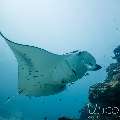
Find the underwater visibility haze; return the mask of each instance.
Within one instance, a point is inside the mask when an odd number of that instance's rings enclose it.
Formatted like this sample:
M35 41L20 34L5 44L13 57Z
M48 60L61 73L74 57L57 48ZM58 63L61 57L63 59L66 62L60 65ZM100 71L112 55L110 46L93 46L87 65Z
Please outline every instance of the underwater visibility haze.
M0 0L1 4L0 5L0 120L71 120L85 120L79 116L82 115L81 109L89 102L94 105L94 99L99 101L99 97L94 98L96 94L95 90L100 87L99 85L93 89L90 87L100 82L104 82L107 76L106 69L111 63L115 63L119 55L119 49L115 48L120 44L120 7L119 9L120 1L106 0L97 1L93 0L90 1L86 0L74 0L76 1L68 0L57 0L59 1L51 0L52 1L46 0L43 1L39 0L25 0L18 1L12 0ZM90 118L84 113L88 120L94 120ZM115 58L113 52L114 48L117 52L115 50ZM113 88L118 82L114 82Z

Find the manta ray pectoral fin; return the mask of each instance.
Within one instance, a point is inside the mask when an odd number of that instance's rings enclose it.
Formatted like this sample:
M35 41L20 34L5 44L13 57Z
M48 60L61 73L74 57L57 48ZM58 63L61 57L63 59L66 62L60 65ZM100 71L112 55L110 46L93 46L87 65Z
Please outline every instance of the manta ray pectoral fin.
M45 93L50 94L52 93L52 90L56 90L54 88L50 87L49 89L45 88L45 84L49 84L51 85L53 81L52 80L51 75L53 70L57 64L59 64L60 61L64 59L64 57L63 55L59 55L51 53L43 49L31 46L19 44L11 41L9 40L0 32L0 34L5 40L10 47L14 54L17 59L18 63L18 88L23 91L22 92L23 95L31 95L33 96L37 94L38 95L44 95ZM54 92L55 94L55 91Z
M2 34L2 32L0 32L0 35L3 39L4 37L4 39L11 48L14 44L15 43L11 41Z

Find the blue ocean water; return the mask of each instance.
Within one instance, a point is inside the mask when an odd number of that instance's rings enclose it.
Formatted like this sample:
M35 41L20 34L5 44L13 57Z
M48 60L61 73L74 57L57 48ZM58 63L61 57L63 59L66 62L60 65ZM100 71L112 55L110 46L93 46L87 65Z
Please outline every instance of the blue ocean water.
M6 43L2 37L0 37L0 119L14 118L18 120L43 120L47 118L49 120L57 120L57 118L62 116L75 117L79 117L79 111L88 101L88 91L90 86L96 83L104 80L106 75L105 69L110 63L114 61L112 58L112 50L120 44L120 11L119 4L120 6L120 1L104 0L99 1L91 0L92 1L84 0L74 0L76 1L68 0L57 0L59 1L51 0L52 1L46 0L42 1L36 0L25 0L18 1L12 0L1 0L0 9L0 31L6 35L11 41L22 44L27 45L34 46L48 50L50 52L58 54L62 54L70 52L74 50L86 50L94 55L98 64L102 66L101 70L94 72L88 72L91 74L89 76L85 76L70 86L64 91L58 94L44 97L29 97L18 95L17 92L18 70L17 61L13 53Z

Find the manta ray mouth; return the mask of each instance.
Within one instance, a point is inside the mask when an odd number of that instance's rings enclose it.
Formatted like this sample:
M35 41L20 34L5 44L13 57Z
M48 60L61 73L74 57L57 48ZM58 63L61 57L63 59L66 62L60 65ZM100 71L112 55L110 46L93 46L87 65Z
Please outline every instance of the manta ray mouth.
M96 71L101 69L102 67L99 65L97 63L93 69L93 71Z

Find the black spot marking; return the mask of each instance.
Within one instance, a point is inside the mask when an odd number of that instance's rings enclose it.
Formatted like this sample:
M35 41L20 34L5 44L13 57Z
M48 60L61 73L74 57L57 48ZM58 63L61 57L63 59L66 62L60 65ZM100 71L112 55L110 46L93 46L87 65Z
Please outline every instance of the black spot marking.
M93 64L91 63L87 63L91 66L93 66Z
M31 75L31 73L28 74Z
M24 70L24 67L22 67L22 70Z
M18 91L19 94L23 93L23 89L22 89Z
M38 76L32 76L35 78L40 77Z
M71 52L74 53L78 52L78 50L77 50L73 51Z

